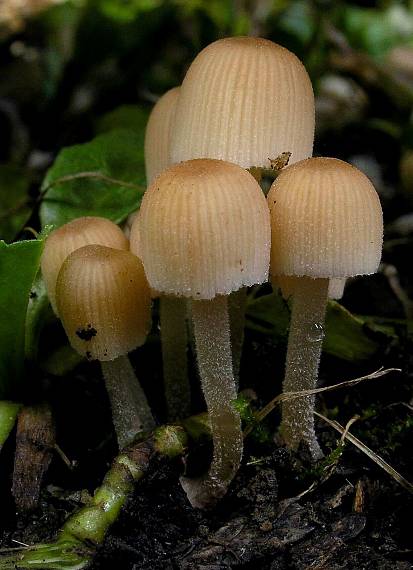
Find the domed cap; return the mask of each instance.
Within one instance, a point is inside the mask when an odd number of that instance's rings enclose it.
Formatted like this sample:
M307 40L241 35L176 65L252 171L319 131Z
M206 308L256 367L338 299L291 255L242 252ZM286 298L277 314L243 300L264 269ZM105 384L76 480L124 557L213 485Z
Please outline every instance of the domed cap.
M150 184L156 176L171 164L170 157L170 138L171 126L175 111L179 93L181 87L176 87L166 92L157 102L153 108L149 117L145 134L145 145L144 145L146 173L147 183Z
M63 264L57 280L56 291L56 300L60 317L72 347L79 353L90 359L97 359L101 361L112 360L127 353L145 342L150 326L150 294L142 264L138 258L128 251L123 251L97 245L83 247L71 253Z
M290 164L312 155L314 132L314 98L310 79L303 65L292 52L266 39L247 37L233 37L216 41L201 51L190 66L182 85L171 135L171 161L175 163L185 160L205 157L227 160L246 168L253 166L269 167L269 158L274 159L283 152L291 152Z
M271 275L286 275L307 276L317 278L340 278L376 272L381 258L383 231L382 210L378 196L372 184L364 174L350 164L334 158L310 158L284 169L273 184L267 198L270 210L272 231Z
M57 276L64 261L70 253L83 246L91 244L99 244L118 249L126 250L129 249L129 242L119 227L108 219L97 217L81 217L70 222L55 230L47 237L41 261L41 270L47 291L53 310L57 315L57 308L55 298L55 291Z
M144 195L139 216L140 230L140 251L150 286L161 293L209 300L219 294L228 294L242 287L266 281L268 273L270 241L270 227L268 207L259 185L251 175L239 166L218 160L199 159L181 163L166 170L157 178Z

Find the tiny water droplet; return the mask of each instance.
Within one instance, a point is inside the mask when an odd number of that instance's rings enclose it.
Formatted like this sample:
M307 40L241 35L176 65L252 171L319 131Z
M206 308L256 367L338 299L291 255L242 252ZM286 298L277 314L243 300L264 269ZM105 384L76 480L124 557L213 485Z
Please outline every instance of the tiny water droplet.
M323 340L324 336L324 328L322 324L318 323L313 323L311 331L308 333L307 338L308 341L314 343L320 342Z

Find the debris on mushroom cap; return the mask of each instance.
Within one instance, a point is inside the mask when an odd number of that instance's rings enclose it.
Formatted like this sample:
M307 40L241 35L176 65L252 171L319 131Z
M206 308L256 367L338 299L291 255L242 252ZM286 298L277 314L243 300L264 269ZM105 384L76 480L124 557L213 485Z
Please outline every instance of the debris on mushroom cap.
M360 171L346 162L332 158L309 158L284 169L272 186L267 198L271 215L272 234L271 275L286 275L307 276L317 278L340 278L376 272L380 261L383 237L383 224L382 211L378 195L369 179Z
M199 159L181 163L170 168L157 177L144 195L139 216L141 254L150 287L162 293L208 300L220 294L228 294L242 287L266 281L268 273L270 241L270 227L268 207L259 185L249 173L237 165L222 161L207 159Z
M297 283L298 278L293 276L279 275L274 275L271 279L274 288L279 288L284 299L287 299L293 295L294 295L295 287ZM329 299L341 299L343 295L346 282L346 278L333 278L329 280L328 295Z
M96 244L103 245L117 249L125 250L129 249L129 242L117 225L107 219L98 217L82 217L71 221L50 233L46 241L41 262L41 268L42 274L51 304L55 313L58 314L55 298L55 291L57 276L64 261L70 253L83 246L87 245Z
M206 47L193 61L182 84L171 134L171 158L173 164L188 159L205 157L227 160L245 167L269 167L268 159L287 151L292 153L290 164L312 155L314 132L314 97L311 82L303 65L292 52L266 39L247 37L234 37L219 40Z
M89 359L97 359L101 361L112 360L125 354L144 343L150 327L150 293L142 264L139 259L130 252L97 245L89 245L72 252L61 267L56 286L56 300L60 317L70 342L75 350Z
M145 134L145 162L147 183L150 184L156 176L171 164L170 155L170 140L171 128L180 90L180 87L176 87L166 92L157 102L153 108L148 121Z

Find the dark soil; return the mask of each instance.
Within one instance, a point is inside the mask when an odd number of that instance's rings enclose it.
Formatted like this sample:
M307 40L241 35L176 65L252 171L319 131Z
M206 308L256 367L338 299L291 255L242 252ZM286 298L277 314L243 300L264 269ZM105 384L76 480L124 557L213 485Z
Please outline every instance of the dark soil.
M202 512L191 508L179 484L179 476L185 468L183 460L172 462L159 459L140 483L97 554L91 569L200 569L205 570L232 569L408 569L413 565L413 537L411 520L413 497L388 475L350 443L346 443L341 455L337 449L338 434L320 421L316 428L328 459L314 469L306 460L305 453L291 454L272 441L279 417L274 411L265 423L267 438L248 437L242 468L225 498L212 512ZM18 546L16 541L32 544L53 538L66 516L81 504L99 483L116 452L107 402L97 365L86 363L68 377L46 381L46 392L54 410L57 426L57 443L73 463L70 470L56 454L44 485L39 508L33 513L16 517L10 493L14 443L11 437L1 456L3 547ZM407 478L413 480L412 447L413 426L411 402L412 344L402 336L396 344L387 346L370 362L350 364L325 355L322 362L321 384L330 384L362 375L383 366L401 367L403 371L347 389L326 393L318 401L320 411L344 424L356 413L362 417L350 430ZM243 357L241 387L252 387L257 394L258 408L280 391L285 347L251 331L247 331ZM134 354L134 363L152 402L159 420L163 422L163 403L156 388L161 380L159 345L154 335L147 345ZM385 279L379 276L367 286L360 281L348 287L344 303L350 307L364 293L366 303L375 304L376 315L380 313L371 290L390 296ZM210 449L206 446L194 450L187 462L189 472L201 471L207 465ZM400 309L397 300L393 299L395 313ZM201 397L193 406L202 409Z

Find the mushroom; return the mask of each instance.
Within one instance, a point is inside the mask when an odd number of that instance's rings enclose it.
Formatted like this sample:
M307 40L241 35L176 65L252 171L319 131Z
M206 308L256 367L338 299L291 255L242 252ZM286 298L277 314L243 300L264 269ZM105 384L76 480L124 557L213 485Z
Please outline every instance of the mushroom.
M240 417L233 404L237 394L233 375L227 302L228 295L244 286L261 283L267 279L270 241L270 229L268 209L259 185L251 175L239 166L218 160L199 159L180 163L164 171L149 188L143 198L140 214L141 255L150 286L162 294L191 299L194 331L199 372L209 414L214 448L212 461L208 473L200 479L181 479L192 506L207 507L224 495L240 464L242 453L242 438Z
M128 241L118 226L109 220L101 217L82 217L73 220L53 231L47 237L41 261L41 269L43 278L50 301L55 314L58 314L55 298L55 291L57 276L64 261L70 253L83 246L93 244L98 244L122 250L129 250L129 245Z
M149 289L141 261L130 252L119 250L99 245L87 245L71 253L64 262L58 276L56 286L56 303L61 320L72 347L80 354L91 360L99 359L112 407L112 416L120 449L129 444L140 431L154 428L154 421L144 393L137 380L127 355L128 352L144 344L151 322L150 308L151 304Z
M332 158L309 158L284 169L272 186L267 198L270 210L272 232L271 275L277 279L281 276L294 277L293 302L283 392L292 392L315 389L316 385L324 331L324 321L330 281L358 275L375 273L380 262L383 234L382 211L377 193L368 178L356 168L345 162ZM281 435L289 448L297 449L301 443L308 447L313 459L321 458L322 453L315 435L313 411L315 397L309 396L282 403Z
M283 154L290 155L290 164L312 155L314 132L314 97L310 79L303 65L295 55L285 48L266 39L250 37L233 37L218 40L201 51L190 66L181 87L171 132L170 149L171 163L197 158L213 158L229 161L251 170L260 181L262 169L270 169L271 160ZM237 379L242 351L245 319L246 293L245 288L232 295L230 301L230 322L233 344L233 362L235 375Z
M285 48L266 39L250 37L233 37L218 40L201 51L190 66L182 84L171 130L170 153L172 164L195 158L214 158L230 161L245 168L258 167L269 167L269 159L273 159L285 152L291 152L290 164L312 155L314 132L314 97L310 79L303 65L295 55Z

